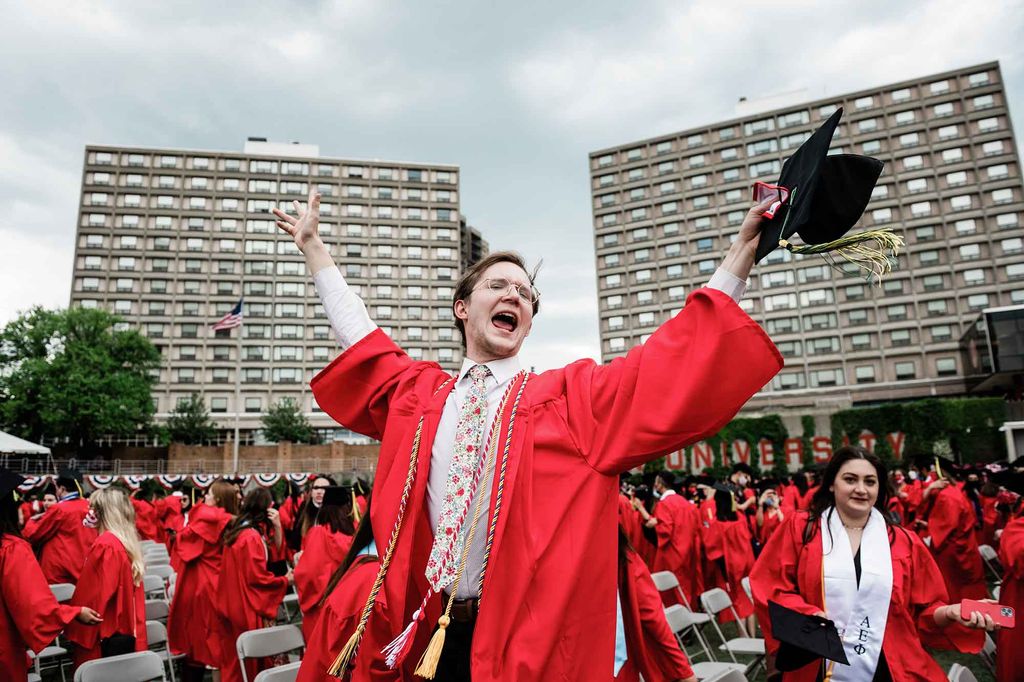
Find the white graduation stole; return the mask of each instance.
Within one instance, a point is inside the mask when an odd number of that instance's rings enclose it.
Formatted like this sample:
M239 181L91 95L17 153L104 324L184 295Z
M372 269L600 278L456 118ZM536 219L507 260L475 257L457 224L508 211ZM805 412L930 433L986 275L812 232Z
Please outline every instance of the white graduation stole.
M829 619L834 621L845 649L850 665L826 661L826 679L835 682L872 682L881 653L890 603L893 579L888 530L880 511L873 509L862 535L860 550L862 572L859 590L858 588L853 556L848 536L837 511L830 507L821 517L821 529L823 553L823 575L824 609Z

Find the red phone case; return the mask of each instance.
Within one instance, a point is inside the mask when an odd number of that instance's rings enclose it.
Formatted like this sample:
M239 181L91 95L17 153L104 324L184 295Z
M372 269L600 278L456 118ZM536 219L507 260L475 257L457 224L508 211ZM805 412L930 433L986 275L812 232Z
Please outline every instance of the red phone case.
M986 603L975 600L965 599L961 603L961 611L962 617L967 618L972 612L977 611L990 616L995 624L999 625L1004 628L1011 629L1015 627L1015 612L1013 608L1008 606L992 603Z

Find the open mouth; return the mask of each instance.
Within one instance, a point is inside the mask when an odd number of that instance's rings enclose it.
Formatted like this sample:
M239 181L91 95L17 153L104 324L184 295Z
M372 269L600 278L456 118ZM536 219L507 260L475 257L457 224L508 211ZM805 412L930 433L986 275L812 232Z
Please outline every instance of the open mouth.
M518 319L515 314L508 312L499 312L492 317L492 324L499 329L510 333L515 331L518 325Z

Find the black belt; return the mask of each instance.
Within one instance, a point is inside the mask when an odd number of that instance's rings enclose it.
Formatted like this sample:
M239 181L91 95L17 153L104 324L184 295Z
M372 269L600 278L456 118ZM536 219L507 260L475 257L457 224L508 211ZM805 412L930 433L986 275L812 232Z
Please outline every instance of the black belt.
M452 621L460 623L474 623L477 617L479 610L479 598L473 598L469 599L455 599L451 606L450 616ZM451 597L445 593L443 600L442 607L442 611L446 610Z

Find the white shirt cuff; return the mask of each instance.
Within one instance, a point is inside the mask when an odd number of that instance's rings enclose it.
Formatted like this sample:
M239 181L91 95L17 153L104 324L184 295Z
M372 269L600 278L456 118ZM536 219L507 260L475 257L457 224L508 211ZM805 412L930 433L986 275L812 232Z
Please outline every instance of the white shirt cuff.
M364 303L349 286L337 267L332 266L321 270L314 274L314 282L326 314L337 339L343 350L350 347L377 329L377 325L370 319Z
M716 289L728 295L738 304L744 295L746 288L746 282L737 277L723 268L719 267L715 272L707 284L708 288Z

